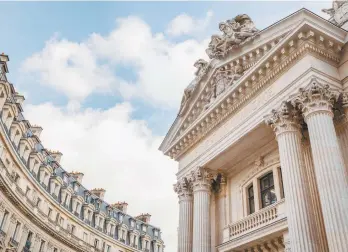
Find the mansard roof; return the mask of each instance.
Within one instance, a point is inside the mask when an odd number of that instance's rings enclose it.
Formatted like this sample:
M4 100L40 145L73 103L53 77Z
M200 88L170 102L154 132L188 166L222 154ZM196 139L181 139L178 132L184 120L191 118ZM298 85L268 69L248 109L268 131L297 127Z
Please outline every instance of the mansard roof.
M240 108L245 101L252 98L263 82L270 81L288 65L306 51L310 51L323 58L327 58L333 64L338 64L340 59L339 52L347 41L347 31L326 20L306 9L302 9L260 31L254 36L253 40L234 50L227 52L225 56L213 59L205 66L207 70L199 79L187 102L187 107L184 112L179 113L159 149L171 157L177 159L198 142L213 128L217 126L235 110ZM306 47L300 52L299 45L305 41ZM320 48L327 48L321 51Z

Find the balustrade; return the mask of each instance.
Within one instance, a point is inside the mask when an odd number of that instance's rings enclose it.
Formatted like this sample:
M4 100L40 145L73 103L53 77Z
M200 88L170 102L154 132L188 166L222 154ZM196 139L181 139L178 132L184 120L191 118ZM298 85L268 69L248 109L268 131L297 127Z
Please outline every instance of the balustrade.
M258 227L265 225L263 224L268 224L278 219L279 216L282 215L282 211L279 210L280 206L284 204L284 199L280 201L253 214L248 216L245 218L241 220L231 224L228 227L229 233L229 237L232 238L235 236L240 235Z

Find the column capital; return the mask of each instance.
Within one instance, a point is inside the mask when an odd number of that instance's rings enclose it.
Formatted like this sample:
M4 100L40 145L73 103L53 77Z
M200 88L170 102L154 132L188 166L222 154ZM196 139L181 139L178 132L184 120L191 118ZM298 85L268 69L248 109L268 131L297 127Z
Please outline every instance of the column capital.
M200 191L206 191L210 192L211 190L211 184L213 177L213 175L208 168L198 167L196 170L191 172L191 175L190 180L192 184L193 192Z
M192 188L187 178L185 177L183 178L175 184L174 185L174 190L178 195L180 201L185 200L192 200Z
M297 111L290 103L286 102L282 102L281 106L280 108L276 110L272 110L270 114L265 117L265 122L266 124L271 126L276 134L277 137L281 134L288 132L299 132L301 127L299 121L299 114Z
M317 79L314 78L306 88L300 88L299 93L292 97L291 102L293 106L298 108L302 111L305 121L310 116L314 114L321 113L329 114L333 118L333 113L332 111L333 105L338 99L340 94L337 90L333 90L329 85L319 83Z

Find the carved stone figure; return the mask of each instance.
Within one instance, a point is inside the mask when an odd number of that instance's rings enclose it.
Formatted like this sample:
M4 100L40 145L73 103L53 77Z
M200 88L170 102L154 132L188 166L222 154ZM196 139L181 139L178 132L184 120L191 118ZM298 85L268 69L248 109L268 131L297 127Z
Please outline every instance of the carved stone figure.
M212 86L205 99L207 103L204 107L204 109L208 109L215 99L224 92L227 88L229 86L235 83L243 74L243 70L242 66L238 65L237 65L227 72L225 71L216 74L215 80Z
M213 35L206 51L206 52L210 58L221 58L227 54L227 52L235 48L237 48L253 39L258 31L249 16L245 14L237 16L233 19L222 22L219 25L219 29L223 32L222 36L217 35Z
M348 28L348 0L341 1L335 0L334 0L332 6L332 8L328 9L323 9L323 13L324 12L330 15L330 17L329 21L339 26L344 28ZM347 27L342 27L345 26Z
M209 68L209 63L203 59L198 59L194 64L194 65L197 69L195 73L195 79L185 88L183 97L181 103L179 114L180 115L182 115L186 110L189 101L197 85L197 84L207 72Z

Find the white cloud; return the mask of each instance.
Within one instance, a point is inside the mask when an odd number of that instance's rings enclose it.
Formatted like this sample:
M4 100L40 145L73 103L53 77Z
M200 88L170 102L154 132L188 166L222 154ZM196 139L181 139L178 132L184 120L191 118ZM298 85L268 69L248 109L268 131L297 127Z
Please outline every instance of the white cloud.
M128 103L121 103L107 110L89 109L81 110L62 107L56 107L49 103L38 105L25 105L25 116L33 123L41 125L44 129L42 133L41 140L46 148L59 150L63 153L62 166L69 171L76 170L85 173L83 184L88 188L101 187L106 189L106 201L112 203L120 200L128 202L130 214L135 215L145 212L152 214L151 223L162 229L167 251L176 251L176 230L178 219L177 198L172 188L175 178L176 164L157 150L162 138L152 134L144 121L132 119L132 106Z
M185 13L179 15L172 20L169 24L166 33L172 36L177 36L186 35L190 34L204 31L210 23L213 13L212 11L208 11L204 19L195 19L194 17L190 16Z
M193 78L194 69L193 64L199 58L203 57L207 58L204 51L208 43L208 40L199 41L194 39L190 39L174 43L163 33L153 33L149 25L139 18L130 16L130 17L118 19L115 29L105 36L95 33L91 34L86 40L80 43L54 37L47 42L44 48L27 59L22 65L22 71L39 79L41 84L50 86L61 92L71 100L80 101L93 93L100 92L120 93L125 99L140 98L151 104L174 108L179 105L183 90ZM116 76L114 70L119 66L128 66L136 77L135 81L124 79L122 75Z

